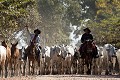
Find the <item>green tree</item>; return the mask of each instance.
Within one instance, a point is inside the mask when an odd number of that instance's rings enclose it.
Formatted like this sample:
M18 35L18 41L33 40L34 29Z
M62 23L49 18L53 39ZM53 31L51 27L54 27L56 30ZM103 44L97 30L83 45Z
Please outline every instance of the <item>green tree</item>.
M119 39L120 34L119 36L120 24L120 1L118 0L97 0L96 3L97 12L96 17L94 21L90 21L88 25L89 27L90 25L93 30L93 35L94 33L97 41L97 43L104 44L102 43L107 43L116 44L117 47L120 47L120 42L119 44L120 38Z
M32 7L35 6L35 0L0 0L0 33L6 37L7 37L8 34L8 36L17 29L19 28L18 23L19 25L19 19L22 18L26 17L27 16L29 11L27 9L28 7Z

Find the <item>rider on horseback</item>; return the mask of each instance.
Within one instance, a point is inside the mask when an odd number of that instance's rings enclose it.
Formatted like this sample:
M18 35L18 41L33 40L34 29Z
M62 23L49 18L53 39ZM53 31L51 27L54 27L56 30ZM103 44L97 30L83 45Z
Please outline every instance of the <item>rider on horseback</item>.
M34 30L34 34L31 34L28 29L28 26L27 29L28 33L29 32L31 40L30 38L30 41L35 43L36 51L36 55L39 56L40 54L41 49L40 42L40 38L39 34L41 34L41 30L37 29Z
M82 35L81 40L82 44L81 44L79 52L80 51L81 58L84 52L83 51L83 47L86 43L86 40L92 40L93 43L93 37L91 33L90 35L91 32L89 28L86 28L82 31L86 32ZM92 45L94 45L94 49L93 53L94 55L93 56L94 58L98 58L98 54L97 47L96 48L95 44Z

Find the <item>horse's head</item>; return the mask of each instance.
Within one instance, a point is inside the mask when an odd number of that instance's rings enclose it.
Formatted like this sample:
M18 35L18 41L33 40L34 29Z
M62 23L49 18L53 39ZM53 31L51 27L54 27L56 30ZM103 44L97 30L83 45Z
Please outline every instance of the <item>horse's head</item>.
M1 42L2 44L2 46L7 47L7 42L5 40Z
M18 43L19 42L15 43L13 43L15 44L11 43L11 54L15 54L13 53L15 52L17 48L16 47Z
M34 41L30 41L30 44L29 49L31 54L35 54L35 42Z
M33 49L36 45L37 44L33 41L30 41L30 43L29 47Z
M87 53L92 53L93 51L93 41L91 40L86 40L86 49Z

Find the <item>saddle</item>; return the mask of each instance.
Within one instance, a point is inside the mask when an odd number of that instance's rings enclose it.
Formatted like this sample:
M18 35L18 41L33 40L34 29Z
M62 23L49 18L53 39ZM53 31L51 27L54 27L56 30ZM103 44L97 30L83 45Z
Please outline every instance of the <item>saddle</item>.
M93 56L94 56L96 49L96 47L94 43L92 42L87 42L89 43L86 42L82 44L80 50L81 48L80 53L82 58L83 57L87 54L89 53Z

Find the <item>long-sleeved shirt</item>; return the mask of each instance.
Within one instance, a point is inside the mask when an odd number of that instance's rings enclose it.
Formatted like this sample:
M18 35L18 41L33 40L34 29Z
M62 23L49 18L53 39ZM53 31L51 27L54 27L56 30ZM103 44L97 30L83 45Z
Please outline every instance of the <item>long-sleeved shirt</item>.
M81 42L83 43L84 41L89 39L93 40L93 38L92 34L90 34L84 33L81 38Z
M36 44L39 45L40 45L40 36L38 35L35 41ZM36 34L30 34L31 38L32 41L33 39L35 35Z

